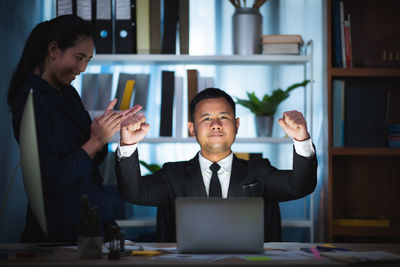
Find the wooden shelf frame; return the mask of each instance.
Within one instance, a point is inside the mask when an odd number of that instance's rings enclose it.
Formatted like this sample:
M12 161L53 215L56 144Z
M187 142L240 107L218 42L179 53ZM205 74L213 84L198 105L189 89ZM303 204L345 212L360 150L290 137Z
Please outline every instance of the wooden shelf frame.
M328 211L327 215L328 225L326 234L328 243L334 241L334 237L353 237L358 238L371 237L375 238L400 237L400 227L375 227L353 226L337 226L333 225L334 195L333 187L334 181L333 163L339 163L348 162L348 164L354 163L364 159L370 162L372 158L379 159L376 166L382 166L386 164L382 163L388 161L394 162L400 155L400 148L372 147L333 147L332 124L333 112L332 97L333 92L332 85L333 79L343 79L356 78L360 79L367 78L400 78L400 68L381 68L377 67L373 68L341 68L333 67L333 42L332 4L333 0L327 0L327 68L328 122L328 169ZM337 166L339 169L346 166ZM395 180L392 176L390 180Z

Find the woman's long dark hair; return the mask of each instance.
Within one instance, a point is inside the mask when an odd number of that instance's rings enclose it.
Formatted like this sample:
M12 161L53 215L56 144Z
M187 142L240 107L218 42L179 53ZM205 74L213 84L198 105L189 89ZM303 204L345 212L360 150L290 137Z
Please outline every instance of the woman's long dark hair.
M12 76L9 87L7 100L10 108L12 108L13 102L17 92L25 81L29 73L35 71L33 70L38 66L42 73L44 61L48 53L48 44L53 41L57 42L60 49L64 50L75 45L81 36L87 36L93 38L91 26L89 24L78 16L72 15L62 15L51 20L40 23L32 30L26 42L19 62Z

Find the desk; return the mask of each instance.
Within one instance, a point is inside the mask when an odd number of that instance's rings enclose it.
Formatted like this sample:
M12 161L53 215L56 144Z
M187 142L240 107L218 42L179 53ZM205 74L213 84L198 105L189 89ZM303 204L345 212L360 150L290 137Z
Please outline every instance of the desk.
M250 262L240 258L233 257L211 262L198 262L162 260L153 259L146 257L134 256L127 256L123 257L119 260L108 260L106 255L103 259L91 260L81 260L78 256L78 252L68 249L56 249L52 254L43 254L31 259L17 259L11 255L9 259L0 259L0 266L62 266L66 267L93 266L124 266L129 265L141 267L170 266L180 266L195 265L199 267L206 266L234 266L238 267L245 266L323 266L347 266L347 264L336 261L323 257L318 260L311 257L307 260L276 260L256 262ZM333 244L337 247L346 248L353 251L373 251L380 250L393 253L400 254L400 244ZM21 249L29 247L27 244L3 244L0 244L0 250ZM161 248L174 247L175 243L149 243L144 245L148 245ZM398 266L399 262L395 264L379 264L379 266ZM304 244L305 247L311 244Z

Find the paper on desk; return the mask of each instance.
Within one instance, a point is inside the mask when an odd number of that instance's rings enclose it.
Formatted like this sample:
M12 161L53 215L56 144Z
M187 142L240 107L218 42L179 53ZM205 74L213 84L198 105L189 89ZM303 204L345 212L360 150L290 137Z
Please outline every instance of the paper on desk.
M207 254L168 254L170 255L165 255L153 257L150 259L157 260L163 260L182 261L207 261L207 262L220 260L226 258L232 257L234 255Z
M261 260L308 260L313 258L312 254L307 253L302 251L266 251L262 254L252 255L234 255L237 257L250 261L257 261L258 257Z
M293 251L300 250L301 248L308 247L316 246L313 244L304 243L296 242L267 242L269 243L264 243L264 249L267 250L278 250Z
M363 252L345 251L337 251L335 252L321 252L320 254L323 256L336 260L348 263L374 262L395 261L400 261L400 255L387 252L383 251L367 251Z

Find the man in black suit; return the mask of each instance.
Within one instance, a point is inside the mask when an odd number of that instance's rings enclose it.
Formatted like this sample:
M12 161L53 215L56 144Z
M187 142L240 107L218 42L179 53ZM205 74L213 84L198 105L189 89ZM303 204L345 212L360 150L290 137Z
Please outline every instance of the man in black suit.
M231 151L231 146L235 139L239 125L239 118L236 118L235 104L231 97L220 89L209 88L199 93L190 103L190 119L188 126L190 134L195 137L201 148L200 152L192 159L188 161L165 163L161 170L151 176L141 176L137 149L137 145L146 135L150 127L142 113L128 118L121 124L120 143L117 149L117 171L120 193L125 200L131 203L158 207L157 220L157 231L162 242L172 242L176 241L175 226L175 197L263 197L266 203L273 203L301 198L313 192L317 181L316 177L317 163L314 150L304 117L300 112L294 111L285 112L278 122L284 131L294 140L293 170L279 170L272 166L268 159L254 160L247 161L236 158ZM211 171L216 165L216 170Z

